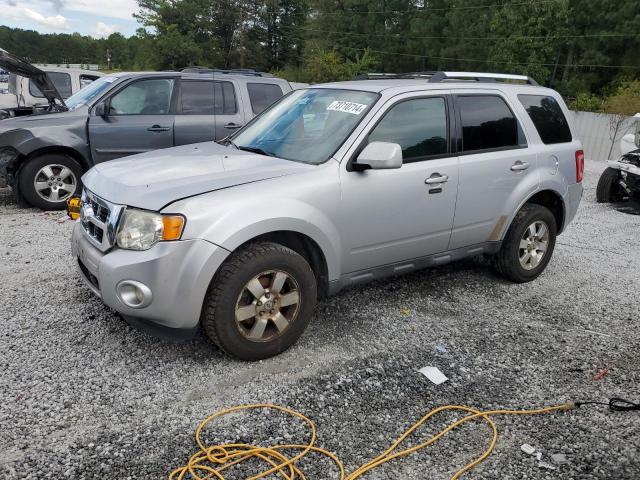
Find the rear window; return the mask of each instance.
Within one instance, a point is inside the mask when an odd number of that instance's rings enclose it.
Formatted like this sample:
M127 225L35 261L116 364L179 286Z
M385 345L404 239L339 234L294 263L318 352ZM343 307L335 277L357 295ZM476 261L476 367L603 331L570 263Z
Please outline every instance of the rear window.
M253 114L259 114L270 105L283 96L282 90L279 85L263 83L248 83L247 87L252 108Z
M60 72L48 72L48 75L52 82L64 100L72 95L71 78L69 74ZM29 81L29 91L32 97L44 98L44 96L38 87L31 81Z
M526 146L526 141L517 121L509 107L501 97L489 95L466 95L457 97L457 103L460 109L463 132L463 152L469 152L515 148Z
M571 142L572 140L571 132L567 121L557 101L553 97L538 95L518 95L518 98L527 111L539 134L544 144L553 144Z

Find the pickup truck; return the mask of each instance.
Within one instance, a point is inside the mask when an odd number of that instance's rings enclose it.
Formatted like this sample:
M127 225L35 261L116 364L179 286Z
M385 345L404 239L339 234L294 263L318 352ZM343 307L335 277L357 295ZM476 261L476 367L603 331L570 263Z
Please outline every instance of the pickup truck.
M52 111L48 96L42 92L51 86L43 87L49 80L59 93L63 100L68 98L103 75L101 72L88 70L57 67L45 67L39 68L0 49L0 68L5 72L0 74L0 120L7 118L29 115L36 113L46 113Z
M66 100L53 88L47 92L52 114L6 119L0 122L0 186L11 186L21 203L49 210L64 208L66 200L82 191L81 176L95 164L126 156L164 148L200 142L220 140L234 133L271 104L294 89L286 80L250 70L216 70L191 67L180 72L153 72L119 73L102 77Z

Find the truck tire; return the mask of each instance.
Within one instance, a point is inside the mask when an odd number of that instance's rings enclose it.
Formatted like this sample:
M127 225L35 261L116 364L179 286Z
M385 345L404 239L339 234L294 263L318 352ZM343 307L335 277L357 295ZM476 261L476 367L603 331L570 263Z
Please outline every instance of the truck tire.
M255 361L276 355L288 349L300 336L310 321L317 299L317 282L313 271L305 259L293 250L276 243L262 242L250 244L233 253L223 264L212 280L202 309L201 322L208 337L225 352L243 360Z
M67 199L72 196L80 194L82 188L81 177L83 170L78 162L66 154L54 153L43 155L27 160L20 170L18 176L18 182L19 192L29 205L45 210L57 210L65 208Z
M555 245L557 233L557 227L555 218L549 209L543 206L535 204L525 204L516 215L504 239L500 250L494 260L495 269L504 277L512 282L521 283L532 281L542 273L550 261Z
M608 167L601 175L597 185L596 194L597 203L610 203L619 202L624 199L625 193L621 185L618 183L620 179L620 171L614 168Z

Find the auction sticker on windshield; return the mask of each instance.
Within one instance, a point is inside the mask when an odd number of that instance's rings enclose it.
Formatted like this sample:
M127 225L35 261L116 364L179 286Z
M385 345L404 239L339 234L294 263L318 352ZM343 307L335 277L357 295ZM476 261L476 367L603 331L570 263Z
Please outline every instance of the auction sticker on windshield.
M327 106L326 110L331 111L336 111L358 115L365 111L368 105L345 101L338 101L336 100Z

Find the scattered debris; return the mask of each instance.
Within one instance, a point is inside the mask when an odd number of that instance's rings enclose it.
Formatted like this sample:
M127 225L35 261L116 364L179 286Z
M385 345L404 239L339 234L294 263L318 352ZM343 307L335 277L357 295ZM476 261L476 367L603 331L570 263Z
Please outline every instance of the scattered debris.
M542 452L538 451L536 454L536 459L539 461L543 460L542 459Z
M562 465L563 464L568 463L568 461L565 454L559 453L555 454L553 454L550 456L553 463L558 465Z
M444 345L440 344L436 345L436 347L437 353L447 353L447 349Z
M607 367L600 369L593 378L594 381L597 381L602 380L605 376L609 374L612 369L612 366L607 366Z
M64 223L70 218L65 216L66 217L61 217L56 221L59 223Z
M536 451L535 447L532 446L528 444L524 444L520 447L523 452L528 455L533 455Z
M410 315L411 312L409 308L405 307L404 306L401 310L401 314L406 317Z
M544 461L539 461L538 465L540 469L541 468L552 470L556 470L556 467L549 463Z
M437 385L442 384L449 379L436 367L427 366L420 369L419 372L425 376L432 382Z

